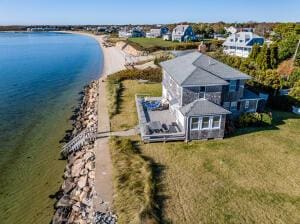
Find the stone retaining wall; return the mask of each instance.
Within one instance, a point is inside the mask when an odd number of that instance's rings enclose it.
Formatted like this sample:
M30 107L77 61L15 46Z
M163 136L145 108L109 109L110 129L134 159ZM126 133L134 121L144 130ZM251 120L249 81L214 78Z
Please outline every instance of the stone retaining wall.
M94 141L90 141L85 144L80 150L74 153L69 153L67 156L67 163L63 177L64 181L58 194L57 195L57 202L55 206L56 211L52 221L53 224L73 223L87 224L96 223L116 223L116 217L112 214L99 214L94 212L93 198L95 195L95 191L94 187L95 183L95 164ZM85 87L83 99L75 117L76 117L73 124L73 130L68 139L71 139L86 128L93 126L97 127L97 105L98 81L94 81L86 87Z

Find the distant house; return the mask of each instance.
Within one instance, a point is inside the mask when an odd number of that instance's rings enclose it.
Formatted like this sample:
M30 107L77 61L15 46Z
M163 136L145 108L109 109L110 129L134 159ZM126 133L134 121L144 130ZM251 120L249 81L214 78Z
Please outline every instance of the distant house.
M224 29L225 29L227 33L232 34L234 34L240 32L254 32L255 29L254 28L244 27L237 27L231 26L229 27L224 27Z
M238 116L242 113L249 112L256 112L260 101L259 96L250 91L245 88L245 82L251 78L251 77L202 53L196 52L192 52L161 63L163 71L162 94L161 98L137 98L136 100L142 139L146 142L182 140L221 139L224 137L225 125L227 118L234 116Z
M225 29L227 33L232 34L234 34L238 32L237 28L233 26L229 26L231 27L224 27L224 29Z
M172 33L168 32L162 36L162 39L166 41L168 41L172 40Z
M212 38L219 40L226 40L225 35L223 34L214 33L214 37Z
M241 57L248 57L251 51L254 44L263 45L264 43L264 38L257 35L251 32L238 32L240 33L231 34L226 40L223 44L223 52L226 54L233 55Z
M128 31L127 30L126 28L119 31L119 37L122 38L130 38L141 37L145 37L145 34L143 30L139 27L135 27Z
M147 32L146 35L147 38L157 38L161 37L166 34L168 33L169 29L166 27L160 27L162 28L151 29L150 32Z
M179 25L175 27L172 33L172 41L177 41L181 42L192 41L196 39L195 35L191 26L187 25Z

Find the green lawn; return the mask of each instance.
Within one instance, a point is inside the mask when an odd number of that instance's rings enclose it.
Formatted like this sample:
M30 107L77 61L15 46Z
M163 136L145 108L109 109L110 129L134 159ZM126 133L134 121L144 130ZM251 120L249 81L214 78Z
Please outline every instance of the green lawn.
M138 123L137 119L137 115L134 98L136 93L143 94L150 94L153 96L161 96L162 92L161 85L160 83L146 84L140 84L136 81L130 80L122 81L122 90L120 100L120 104L119 108L120 112L111 118L111 129L114 131L126 130L135 127Z
M241 130L235 136L220 140L184 142L144 144L138 140L135 145L146 160L152 162L152 170L156 186L156 193L155 200L159 208L158 215L164 223L180 223L184 224L205 223L300 223L300 118L290 113L279 112L273 111L274 126L267 129L262 128ZM142 91L157 94L161 91L160 84L154 84L151 89L147 86L141 86L135 81L126 81L122 97L120 114L117 123L122 122L123 126L130 126L134 123L132 119L136 119L134 101L134 95ZM127 209L138 209L133 205L126 204ZM125 189L134 192L136 187L130 186ZM123 216L127 214L121 211Z
M158 46L161 47L173 47L179 44L179 43L174 42L170 41L166 41L160 38L129 38L128 40L137 44L144 48L149 48Z
M160 190L159 194L162 199L161 206L164 220L169 220L173 223L292 223L300 223L300 120L289 113L274 112L278 119L282 119L284 123L279 125L273 130L257 130L251 133L247 133L217 141L183 143L179 142L164 144L149 144L141 146L143 154L155 161L157 167Z
M153 51L159 50L163 50L186 49L196 49L199 44L199 42L186 43L182 43L169 41L164 41L163 39L159 38L129 38L128 41L131 45L140 50Z

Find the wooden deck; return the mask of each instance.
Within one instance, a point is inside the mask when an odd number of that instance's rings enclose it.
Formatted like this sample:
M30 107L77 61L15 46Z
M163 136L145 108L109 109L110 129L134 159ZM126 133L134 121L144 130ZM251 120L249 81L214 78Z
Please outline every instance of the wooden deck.
M175 116L168 110L148 111L143 105L143 100L145 96L140 96L136 95L135 99L139 122L140 132L142 140L147 143L156 142L179 141L184 141L186 136L182 128L177 124ZM158 122L167 126L172 126L173 130L157 132L154 132L148 135L145 130L148 128L151 122ZM147 97L147 99L152 100L156 100L161 99L156 97L154 98Z

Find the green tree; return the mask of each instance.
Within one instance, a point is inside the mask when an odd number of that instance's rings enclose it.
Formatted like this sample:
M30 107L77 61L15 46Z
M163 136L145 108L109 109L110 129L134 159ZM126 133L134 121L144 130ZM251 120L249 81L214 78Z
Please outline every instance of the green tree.
M298 105L300 105L300 80L298 80L295 84L290 93L288 94L296 100Z
M285 38L280 41L278 45L279 49L279 57L280 61L287 59L291 57L292 57L295 52L298 40L297 35L292 33L291 33L285 37Z
M270 50L266 44L264 44L262 48L261 49L261 50L256 59L256 62L259 68L263 70L265 70L271 68L270 61Z
M274 69L275 68L276 68L279 62L278 49L278 48L277 44L272 44L270 47L270 67Z
M254 44L253 46L250 54L249 57L250 58L255 60L259 54L260 52L260 46L258 44Z

